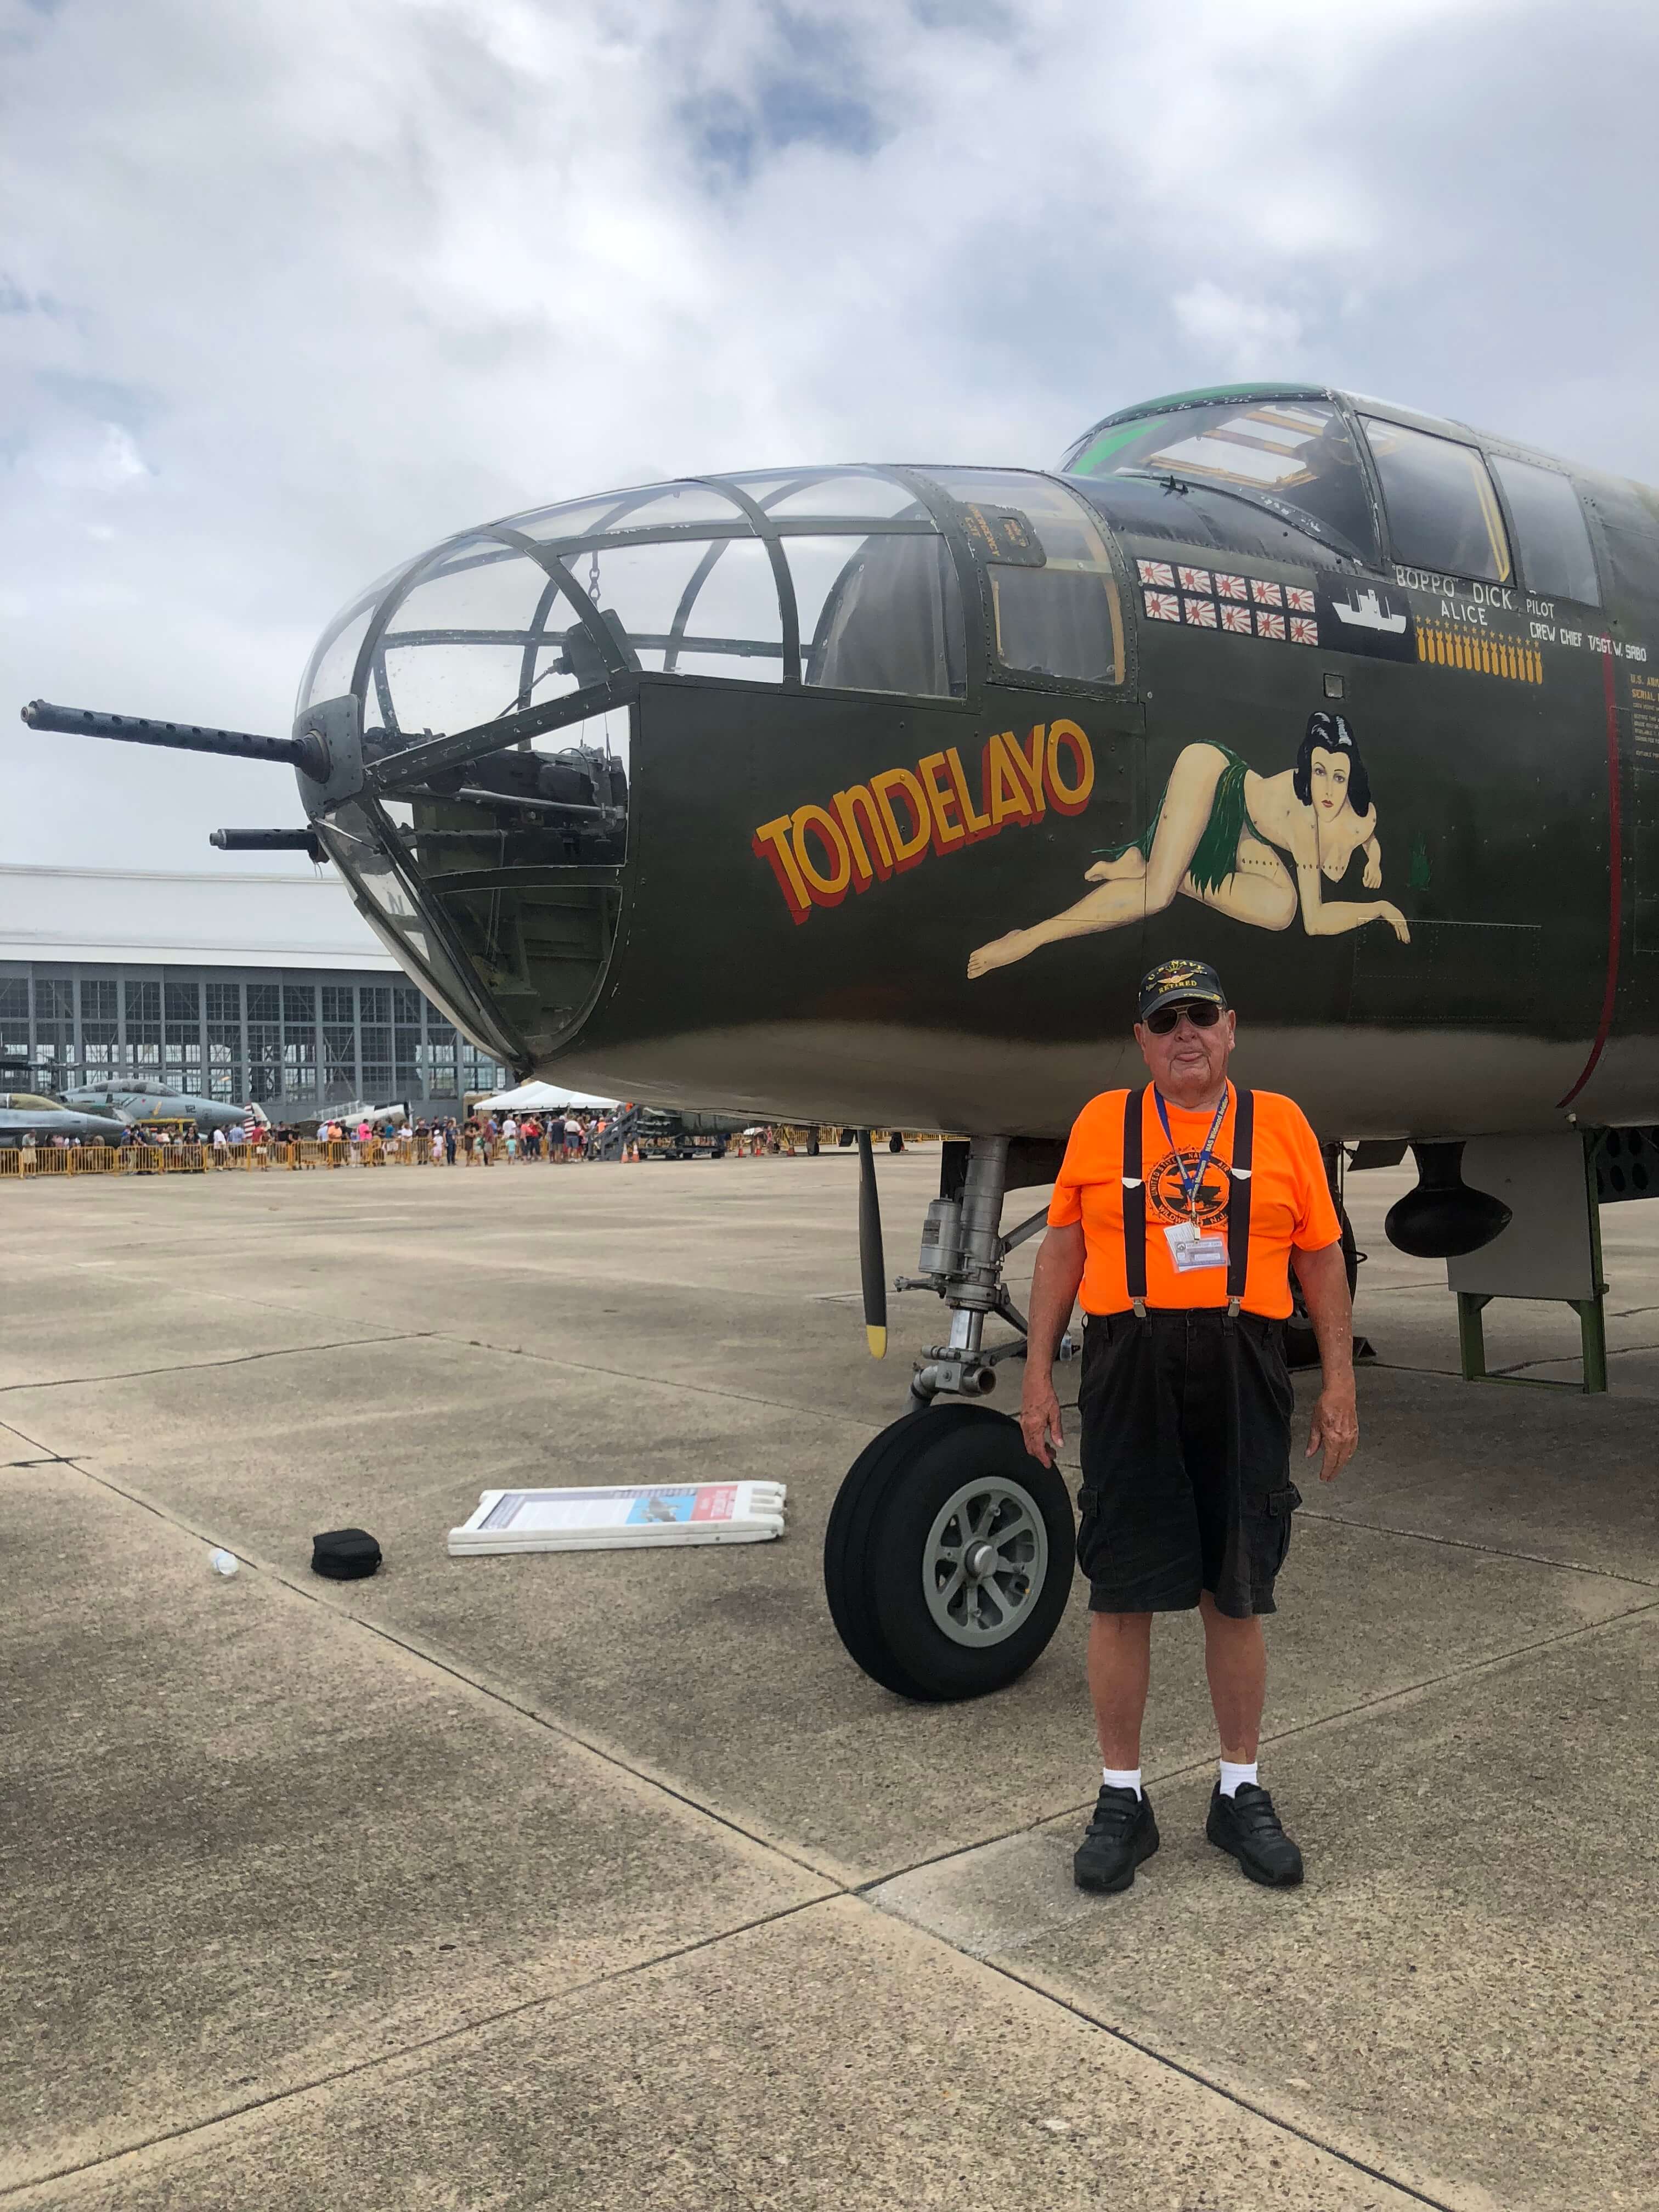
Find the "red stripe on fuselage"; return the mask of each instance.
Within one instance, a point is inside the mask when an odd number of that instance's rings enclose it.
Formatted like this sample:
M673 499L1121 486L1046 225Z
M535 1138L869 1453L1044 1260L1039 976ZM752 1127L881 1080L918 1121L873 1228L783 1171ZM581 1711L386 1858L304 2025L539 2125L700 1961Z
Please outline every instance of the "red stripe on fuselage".
M1558 1103L1558 1109L1567 1107L1583 1088L1596 1067L1610 1034L1618 984L1622 913L1622 829L1617 716L1613 657L1610 652L1604 657L1604 674L1609 787L1610 883L1607 962L1603 1005L1596 1035L1587 1062L1572 1086Z

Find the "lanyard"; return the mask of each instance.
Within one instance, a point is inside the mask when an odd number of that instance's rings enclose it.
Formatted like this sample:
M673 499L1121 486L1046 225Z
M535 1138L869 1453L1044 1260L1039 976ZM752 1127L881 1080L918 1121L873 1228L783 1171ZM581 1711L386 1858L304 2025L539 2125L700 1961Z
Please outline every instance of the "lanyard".
M1224 1085L1206 1137L1190 1175L1182 1164L1180 1152L1174 1139L1165 1102L1155 1085L1153 1089L1154 1099L1164 1133L1176 1160L1182 1200L1192 1219L1196 1218L1196 1200L1206 1171L1211 1161L1215 1141L1226 1113L1230 1099L1230 1086Z

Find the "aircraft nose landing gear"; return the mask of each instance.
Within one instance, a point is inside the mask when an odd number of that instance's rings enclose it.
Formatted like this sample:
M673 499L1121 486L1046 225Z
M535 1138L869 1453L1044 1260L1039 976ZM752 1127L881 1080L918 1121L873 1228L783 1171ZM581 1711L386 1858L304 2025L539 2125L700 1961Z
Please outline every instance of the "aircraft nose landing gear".
M926 1275L898 1285L934 1289L952 1309L948 1344L932 1347L916 1364L909 1411L878 1435L854 1462L837 1497L826 1533L823 1571L830 1611L844 1645L866 1674L896 1693L923 1703L964 1699L1005 1687L1031 1665L1050 1641L1066 1604L1073 1568L1073 1514L1063 1476L1028 1455L1016 1421L970 1399L994 1387L996 1365L1024 1352L1021 1340L986 1347L981 1341L986 1315L999 1314L1023 1334L1024 1324L1000 1279L1006 1255L1043 1225L1041 1212L1004 1239L999 1220L1009 1176L1009 1139L974 1139L959 1191L931 1206L921 1253Z

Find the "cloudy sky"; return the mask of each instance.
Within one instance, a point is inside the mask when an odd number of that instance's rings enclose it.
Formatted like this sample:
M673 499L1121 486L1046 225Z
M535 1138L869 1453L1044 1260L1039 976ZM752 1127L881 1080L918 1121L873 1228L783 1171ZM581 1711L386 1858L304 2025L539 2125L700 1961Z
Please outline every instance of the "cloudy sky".
M1504 429L1567 455L1659 480L1653 106L1659 10L1644 0L0 0L0 860L209 868L209 827L300 818L285 772L27 734L13 717L28 696L281 732L311 639L356 585L450 530L540 500L704 468L856 457L1047 464L1093 419L1138 397L1261 374L1318 377Z

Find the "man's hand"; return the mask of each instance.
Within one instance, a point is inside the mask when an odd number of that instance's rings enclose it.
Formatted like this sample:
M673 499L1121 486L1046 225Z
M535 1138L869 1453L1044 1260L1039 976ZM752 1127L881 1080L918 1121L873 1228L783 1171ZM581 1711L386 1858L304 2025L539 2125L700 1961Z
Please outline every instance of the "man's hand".
M1054 1465L1049 1439L1056 1454L1063 1441L1060 1409L1052 1381L1053 1363L1061 1332L1072 1312L1085 1268L1085 1238L1080 1222L1050 1227L1039 1250L1033 1274L1020 1421L1026 1451L1046 1467Z
M1055 1455L1063 1443L1060 1407L1047 1369L1039 1375L1028 1370L1023 1393L1019 1419L1026 1450L1045 1466L1052 1466L1055 1461L1048 1448L1051 1437Z
M1322 1446L1324 1456L1319 1470L1320 1480L1327 1484L1334 1481L1358 1447L1358 1429L1354 1386L1351 1373L1346 1379L1328 1383L1322 1392L1313 1412L1306 1456L1311 1458Z
M1340 1241L1321 1249L1294 1251L1293 1259L1309 1317L1315 1328L1323 1372L1322 1388L1313 1414L1307 1454L1310 1458L1323 1449L1320 1476L1322 1482L1333 1482L1357 1448L1358 1434L1352 1347L1352 1318L1346 1266Z

